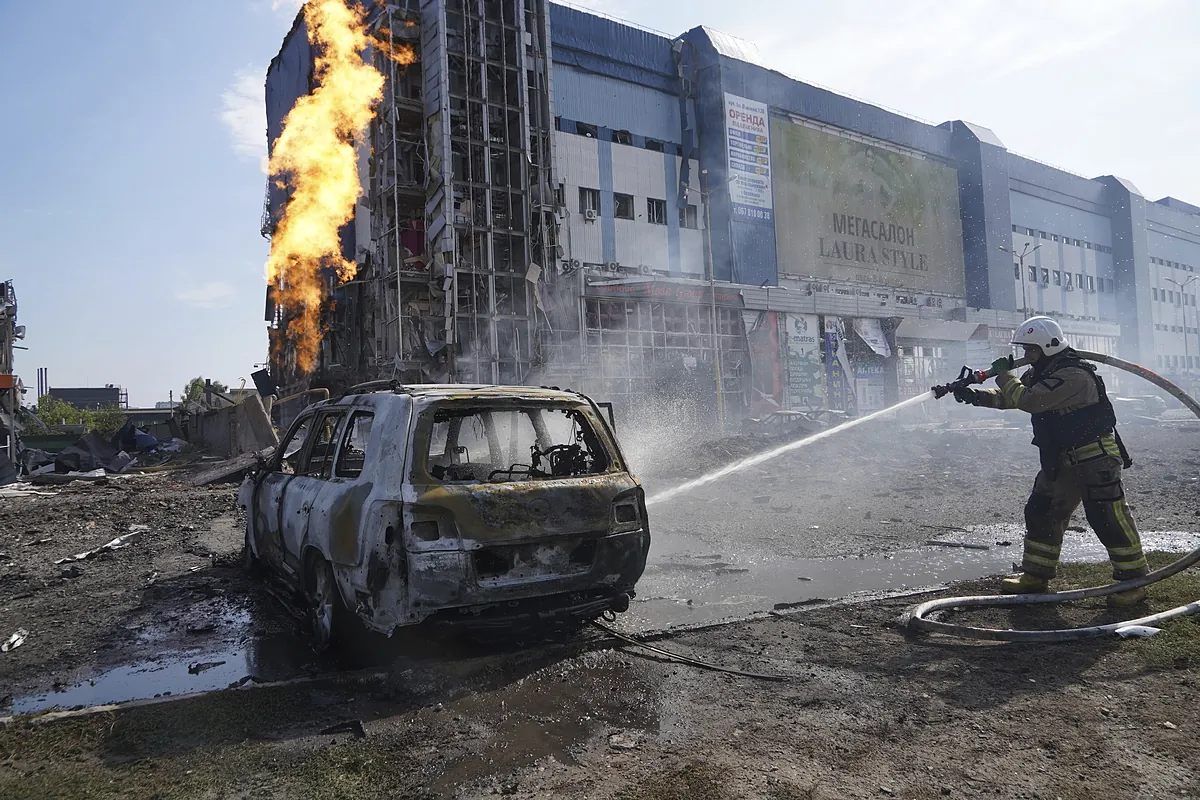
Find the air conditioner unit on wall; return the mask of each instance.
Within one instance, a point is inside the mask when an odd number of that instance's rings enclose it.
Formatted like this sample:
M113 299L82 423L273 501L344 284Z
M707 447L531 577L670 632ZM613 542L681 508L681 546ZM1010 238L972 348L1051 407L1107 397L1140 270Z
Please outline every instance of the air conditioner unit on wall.
M605 266L606 270L610 272L615 273L619 271L620 266L618 262L608 262Z
M593 209L586 209L584 212L584 219L588 221L595 221L598 216L597 211Z
M645 276L649 276L653 274L652 266L646 265L639 265L638 270L639 274Z

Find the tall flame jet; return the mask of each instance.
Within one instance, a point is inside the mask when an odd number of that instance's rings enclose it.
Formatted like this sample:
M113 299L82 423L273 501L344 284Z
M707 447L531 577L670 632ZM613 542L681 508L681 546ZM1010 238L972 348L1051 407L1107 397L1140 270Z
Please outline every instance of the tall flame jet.
M410 47L375 40L367 29L365 9L353 0L311 0L303 11L314 54L314 92L300 99L285 118L280 136L275 142L267 168L273 180L291 188L291 197L273 232L265 273L276 303L283 308L287 329L277 345L290 344L299 373L310 374L317 364L321 338L320 313L327 286L327 269L335 273L339 283L355 278L357 263L344 259L338 230L352 219L356 202L362 191L358 174L356 144L365 134L381 98L386 78L362 57L370 45L402 64L412 63L416 56Z

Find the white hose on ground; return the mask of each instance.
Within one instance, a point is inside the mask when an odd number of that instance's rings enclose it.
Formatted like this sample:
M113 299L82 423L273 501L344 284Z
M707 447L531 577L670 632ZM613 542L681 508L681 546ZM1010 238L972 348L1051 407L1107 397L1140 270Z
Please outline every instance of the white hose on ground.
M1058 642L1098 637L1113 634L1117 629L1139 625L1150 626L1173 618L1200 613L1200 599L1166 611L1132 620L1081 628L1033 631L983 628L937 621L925 618L931 613L942 610L1058 603L1081 599L1106 596L1150 585L1181 572L1200 561L1200 547L1171 564L1142 577L1104 586L1054 593L943 598L919 604L906 611L902 618L910 629L966 638L1013 642ZM1121 369L1143 378L1168 392L1200 418L1200 403L1166 379L1140 366L1105 354L1077 351L1082 358Z

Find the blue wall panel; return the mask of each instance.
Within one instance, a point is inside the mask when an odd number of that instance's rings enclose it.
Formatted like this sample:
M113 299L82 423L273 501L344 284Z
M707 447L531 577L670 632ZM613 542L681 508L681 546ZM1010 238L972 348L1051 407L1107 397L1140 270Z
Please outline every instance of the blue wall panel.
M616 261L615 206L615 200L613 195L614 181L613 154L611 137L600 136L597 141L600 190L600 206L603 258L606 263Z
M1028 195L1018 191L1011 191L1010 196L1013 224L1068 236L1107 246L1112 244L1112 228L1108 216L1087 212L1072 206L1052 202L1040 197Z
M302 15L298 15L279 52L268 67L265 85L267 136L269 146L273 148L273 144L281 133L284 119L300 98L310 93L313 65L311 47L307 37L307 30ZM268 181L268 204L273 218L278 219L278 211L290 194L286 190L276 186L274 181Z
M680 245L679 193L676 156L669 153L664 153L665 184L667 196L668 260L668 269L672 275L681 275Z
M573 67L557 64L553 74L554 100L555 115L616 130L626 130L638 136L649 137L664 142L678 142L680 137L679 105L677 96L636 84L605 76L585 72Z
M671 39L571 8L551 3L549 9L552 53L555 62L571 65L583 70L672 92L677 84Z

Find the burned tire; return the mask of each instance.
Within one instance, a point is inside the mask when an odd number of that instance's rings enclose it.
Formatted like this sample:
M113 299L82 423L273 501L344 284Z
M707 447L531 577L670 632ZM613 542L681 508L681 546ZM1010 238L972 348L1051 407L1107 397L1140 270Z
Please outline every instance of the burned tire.
M319 556L313 556L308 560L305 581L305 596L308 619L310 644L317 653L327 653L344 635L342 628L346 625L348 616L329 563Z
M261 562L255 555L251 546L250 537L250 523L247 522L244 539L243 547L240 558L240 566L244 574L254 579L263 578L264 572Z

